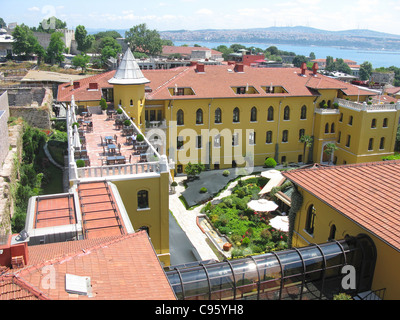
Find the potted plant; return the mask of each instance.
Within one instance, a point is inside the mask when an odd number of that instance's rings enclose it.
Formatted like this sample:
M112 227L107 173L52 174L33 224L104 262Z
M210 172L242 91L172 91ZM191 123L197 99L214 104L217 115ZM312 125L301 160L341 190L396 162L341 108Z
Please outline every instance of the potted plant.
M76 161L76 164L78 168L82 168L85 167L85 161L80 159Z
M124 119L124 126L126 127L130 127L131 125L131 124L130 120L126 119L125 121Z
M175 181L174 180L171 184L172 190L174 194L176 192L175 188L176 188L177 185L178 187L178 183Z
M142 134L138 134L136 138L136 141L139 142L143 142L144 140L144 138Z
M101 109L103 112L104 114L104 110L105 112L108 108L108 106L106 101L103 97L100 101L100 105Z

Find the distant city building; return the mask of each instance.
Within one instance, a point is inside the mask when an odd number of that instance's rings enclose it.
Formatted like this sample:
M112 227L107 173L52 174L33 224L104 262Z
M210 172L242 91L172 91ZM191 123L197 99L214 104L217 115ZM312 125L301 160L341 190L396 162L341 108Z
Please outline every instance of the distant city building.
M8 34L7 30L3 28L1 28L0 31L0 59L3 58L7 57L7 55L12 55L12 47L14 40L12 36L13 35Z

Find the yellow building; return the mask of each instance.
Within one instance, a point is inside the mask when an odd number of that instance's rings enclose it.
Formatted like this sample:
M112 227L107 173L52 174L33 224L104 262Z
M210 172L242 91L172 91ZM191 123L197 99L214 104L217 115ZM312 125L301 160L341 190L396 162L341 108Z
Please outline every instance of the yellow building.
M104 85L104 80L113 76L112 71L97 79L93 77L94 82L98 81L99 90L113 97L114 106L121 106L149 138L158 142L157 150L175 163L175 173L182 173L188 162L201 162L211 169L220 169L238 166L262 166L266 158L272 157L279 163L357 163L371 161L380 161L384 156L393 155L399 114L399 104L368 104L373 92L318 74L315 69L309 72L306 68L251 68L241 64L214 66L197 65L167 70L132 70L127 73L137 74L138 82L129 84L114 79L122 77L121 68L116 73L113 80ZM305 148L300 139L303 135L313 137L313 146ZM120 67L130 60L133 65L134 57L128 48ZM59 93L66 99L73 92L60 85ZM330 155L325 152L327 145L334 143L338 149ZM84 88L74 94L78 101L81 94L87 99L88 92ZM93 81L89 77L86 81L87 86Z
M400 218L398 204L399 194L397 185L400 177L400 161L394 161L381 162L328 167L324 166L316 166L305 169L294 170L283 173L285 177L292 181L301 196L302 204L295 216L293 227L293 247L303 247L315 243L319 244L334 240L340 240L350 236L355 237L361 234L367 235L372 241L375 247L364 251L368 262L356 271L357 285L376 292L381 298L384 292L384 299L400 299L400 277L397 269L400 264Z

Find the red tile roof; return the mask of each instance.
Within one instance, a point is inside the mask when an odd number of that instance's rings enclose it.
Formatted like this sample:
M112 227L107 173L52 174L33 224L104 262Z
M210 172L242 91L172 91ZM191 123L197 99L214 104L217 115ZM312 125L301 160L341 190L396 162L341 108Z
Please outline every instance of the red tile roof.
M162 268L146 232L143 231L129 235L110 238L85 240L29 247L30 265L24 268L0 277L0 299L7 300L14 297L27 299L38 298L57 300L163 300L176 300L175 295ZM65 274L70 274L85 277L90 277L92 297L84 295L70 294L65 291ZM44 272L44 266L53 272L51 282L47 281L49 276L49 272Z
M314 167L310 169L301 169L284 172L283 175L305 190L354 222L364 229L370 232L400 252L400 192L398 185L400 178L400 161L385 161L371 163L348 165L333 167Z
M70 102L73 94L76 102L81 101L99 101L102 96L101 88L112 88L113 86L108 83L108 80L112 78L116 71L114 70L104 73L100 74L77 81L80 85L78 89L74 89L74 85L67 83L60 85L58 88L57 100L60 102ZM100 88L97 90L89 90L89 83L97 83Z
M302 76L299 68L253 68L244 66L244 73L234 72L234 65L221 65L217 66L207 65L204 73L196 73L196 67L182 67L166 70L143 70L144 76L152 82L147 85L153 91L145 96L147 100L186 99L225 98L245 98L293 96L315 96L314 89L340 89L348 96L367 95L374 95L369 91L363 90L353 85L318 74L314 76L309 70ZM73 94L76 101L100 100L101 89L97 93L87 91L89 83L99 81L99 88L110 87L108 80L112 78L116 71L111 71L102 75L84 79L81 83L81 88L75 90L68 84L60 86L58 92L58 101L70 102ZM171 96L168 88L174 88L176 84L179 87L191 87L196 94L192 96ZM255 88L260 94L251 94L237 95L231 87L246 86L247 84ZM260 87L271 86L283 86L289 92L280 94L268 94Z

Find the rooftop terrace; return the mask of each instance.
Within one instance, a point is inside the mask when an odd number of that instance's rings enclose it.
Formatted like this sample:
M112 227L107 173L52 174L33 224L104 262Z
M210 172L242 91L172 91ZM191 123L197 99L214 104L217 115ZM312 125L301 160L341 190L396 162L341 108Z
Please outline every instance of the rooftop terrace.
M168 166L166 157L162 157L146 138L135 124L127 115L124 111L120 114L114 111L110 111L106 113L102 113L99 108L79 115L75 113L76 107L73 101L72 103L73 107L69 107L67 113L68 141L68 152L70 181L89 181L100 178L131 175L158 174L161 172L168 171ZM141 135L144 139L141 143L135 139ZM126 120L131 124L128 126L123 125ZM80 166L79 162L84 166Z

